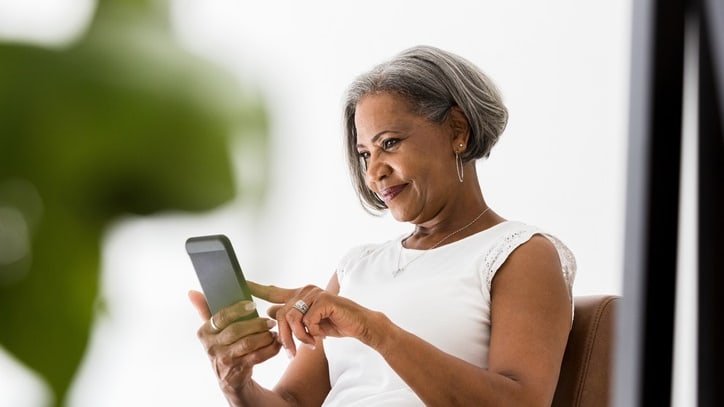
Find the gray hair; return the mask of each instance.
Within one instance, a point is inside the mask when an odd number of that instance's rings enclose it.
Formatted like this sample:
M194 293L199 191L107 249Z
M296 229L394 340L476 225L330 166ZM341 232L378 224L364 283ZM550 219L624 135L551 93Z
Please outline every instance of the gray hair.
M482 71L469 61L455 54L429 46L417 46L404 51L388 61L376 66L370 71L359 76L347 90L344 105L344 117L347 159L352 181L361 202L365 208L374 212L387 208L384 202L365 185L365 170L357 152L357 134L355 126L356 105L365 95L389 92L399 95L407 99L413 112L435 123L443 123L452 107L458 106L466 117L470 128L470 138L467 148L460 156L464 162L487 157L507 125L508 113L497 88Z

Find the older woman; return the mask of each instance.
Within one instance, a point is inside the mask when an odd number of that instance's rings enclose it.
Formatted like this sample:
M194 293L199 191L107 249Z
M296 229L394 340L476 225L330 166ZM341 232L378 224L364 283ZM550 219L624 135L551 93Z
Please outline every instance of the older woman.
M206 321L198 332L218 375L222 389L231 405L246 406L455 406L550 406L572 320L571 288L575 270L574 257L559 240L532 226L502 218L487 205L477 176L475 160L488 156L507 123L507 112L494 85L481 71L461 57L432 47L414 47L358 78L348 90L345 111L347 153L353 181L362 203L371 211L389 209L395 220L414 224L412 233L388 241L354 248L343 258L325 290L311 286L295 290L251 284L254 295L277 304L269 309L270 319L237 320L251 311L254 304L242 301L211 316L201 293L191 292L190 298ZM283 346L293 359L273 390L263 389L252 378L252 367L276 355ZM294 337L303 344L297 350ZM277 324L278 334L270 330Z

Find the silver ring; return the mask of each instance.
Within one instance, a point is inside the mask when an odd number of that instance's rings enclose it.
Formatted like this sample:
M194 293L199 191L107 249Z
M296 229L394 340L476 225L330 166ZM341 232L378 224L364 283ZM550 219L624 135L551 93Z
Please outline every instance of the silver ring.
M213 318L213 314L209 320L211 326L214 332L217 333L221 330L220 328L215 325Z
M304 315L308 312L309 308L309 307L304 301L300 299L295 303L293 307L297 310L303 315Z

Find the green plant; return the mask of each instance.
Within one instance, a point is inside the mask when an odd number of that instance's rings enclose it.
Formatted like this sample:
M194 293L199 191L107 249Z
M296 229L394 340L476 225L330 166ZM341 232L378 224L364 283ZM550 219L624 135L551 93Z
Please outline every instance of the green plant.
M99 2L93 22L84 37L64 49L49 49L17 44L0 44L0 345L46 379L55 394L55 405L61 405L85 350L98 298L100 242L107 224L126 213L147 214L165 210L201 211L211 209L237 194L230 153L231 138L253 150L263 164L267 161L266 117L258 96L245 94L232 77L178 48L166 28L164 3L155 1L109 0ZM240 186L245 197L260 198L264 190Z

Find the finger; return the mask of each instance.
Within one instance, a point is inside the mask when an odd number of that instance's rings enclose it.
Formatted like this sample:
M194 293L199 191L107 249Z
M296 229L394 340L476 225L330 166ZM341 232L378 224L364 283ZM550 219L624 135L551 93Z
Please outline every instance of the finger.
M267 332L258 333L239 338L234 342L228 345L221 345L219 349L224 349L224 355L220 357L227 361L232 361L237 358L245 356L273 344L276 340L271 331L265 331Z
M315 341L313 337L307 332L306 326L304 322L304 315L297 308L292 308L285 316L286 320L289 325L292 332L297 339L306 344L314 346Z
M278 338L282 345L285 349L289 358L293 357L296 353L296 347L293 338L291 329L285 315L289 310L281 310L276 313L278 326Z
M211 316L204 294L198 291L190 290L188 293L188 297L192 304L196 309L198 313L203 320L208 320Z
M212 316L214 324L218 330L215 330L210 326L211 330L216 332L224 330L227 327L238 320L250 315L256 310L256 304L252 301L240 301L222 309ZM209 320L209 326L210 324L211 320Z
M231 383L243 381L244 378L250 375L249 368L270 359L278 354L281 346L274 335L273 335L269 344L241 357L232 359L233 363L233 367L227 373L227 380ZM237 379L238 376L241 380Z
M208 349L208 353L219 378L229 384L238 382L233 376L235 371L242 374L241 378L250 376L253 365L260 363L272 357L277 354L281 346L276 339L274 332L265 332L245 337L230 345L223 345L215 344Z
M260 348L253 352L246 355L245 357L250 363L254 364L258 364L265 361L274 356L278 354L278 353L281 348L281 344L276 340L276 336L272 335L272 338L268 345ZM273 331L272 334L275 334Z
M277 312L284 306L282 305L271 305L267 310L267 315L270 317L274 319L277 319Z
M247 279L247 283L253 296L260 298L272 303L279 304L286 303L289 299L293 297L297 290L282 288L270 285L261 285Z
M269 330L277 325L276 321L264 318L256 318L248 321L239 321L231 324L218 335L217 342L222 345L229 345L248 337L254 335L266 333L271 333Z

